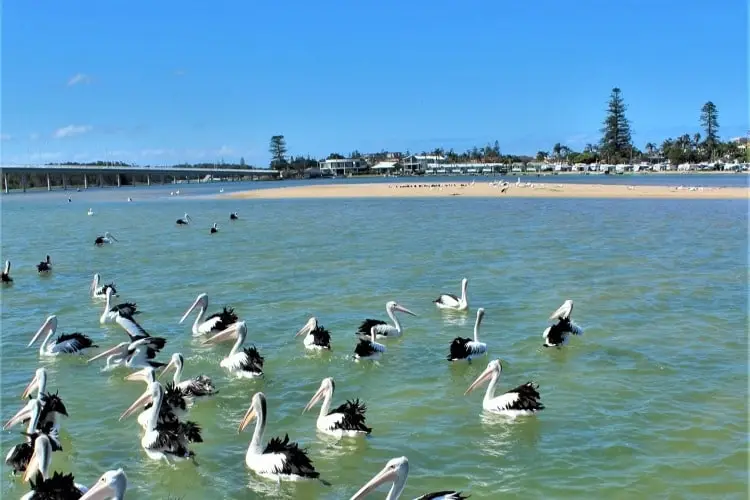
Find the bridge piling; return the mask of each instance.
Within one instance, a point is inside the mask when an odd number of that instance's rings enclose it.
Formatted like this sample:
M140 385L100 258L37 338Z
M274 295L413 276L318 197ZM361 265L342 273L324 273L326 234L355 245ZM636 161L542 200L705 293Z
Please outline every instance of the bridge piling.
M50 191L51 191L51 184L50 175L48 172L46 175L47 186L47 190Z
M147 185L150 186L151 184L151 178L149 173L146 177L147 177Z
M66 190L67 190L67 176L64 174L62 174L62 179L63 189Z
M88 188L87 180L87 176L85 173L83 177L84 183L84 189L87 190Z
M99 174L98 177L98 185L101 189L103 187L104 183L103 178L103 174Z
M25 193L27 188L27 179L26 174L23 174L21 179L22 187L23 192Z
M4 185L5 193L8 194L9 190L8 180L8 176L7 173L4 173Z
M119 173L117 174L116 175L117 183L117 187L121 187L121 177Z

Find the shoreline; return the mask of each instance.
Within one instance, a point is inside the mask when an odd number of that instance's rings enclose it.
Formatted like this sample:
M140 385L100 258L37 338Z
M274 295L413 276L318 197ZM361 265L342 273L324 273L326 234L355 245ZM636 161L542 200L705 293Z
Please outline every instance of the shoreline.
M688 187L637 185L568 184L526 182L519 185L515 183L508 184L505 193L500 185L492 182L445 182L437 183L424 180L417 182L371 183L277 187L267 189L243 191L218 195L218 199L310 199L351 198L437 198L458 196L476 198L572 198L633 199L716 199L722 200L749 199L750 187Z

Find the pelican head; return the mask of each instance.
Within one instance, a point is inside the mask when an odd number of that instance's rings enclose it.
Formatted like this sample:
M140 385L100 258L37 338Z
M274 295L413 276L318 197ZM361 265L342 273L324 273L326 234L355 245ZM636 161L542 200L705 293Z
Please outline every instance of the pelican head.
M23 477L23 481L28 482L38 471L46 481L47 480L51 459L52 447L48 436L42 433L35 439L33 452Z
M212 227L215 229L218 229L218 225L217 223L213 223Z
M120 421L136 412L140 408L159 399L163 396L164 392L163 386L158 382L152 382L143 394L138 398L123 412L119 418Z
M323 379L318 390L303 410L303 413L309 410L318 402L324 399L328 395L333 395L335 388L335 383L333 377L328 377Z
M469 393L494 377L499 377L502 370L502 366L500 360L496 359L489 362L486 368L475 380L468 388L465 392L465 395Z
M418 316L415 313L400 305L394 301L389 301L386 305L386 310L390 312L399 311L414 316Z
M20 410L3 425L3 430L7 430L29 418L30 420L28 427L30 429L36 429L40 415L41 415L42 403L39 399L32 399L29 404L25 406Z
M125 355L128 350L129 342L121 342L115 346L87 360L87 364L101 358L116 354ZM110 290L108 288L108 293Z
M208 296L206 293L202 293L195 299L194 303L190 307L184 314L180 320L178 324L182 324L189 315L196 309L200 307L204 311L206 311L208 304Z
M104 237L107 238L109 238L115 241L119 241L118 239L114 237L111 233L107 231L107 232L104 233Z
M265 395L261 392L257 392L252 399L250 407L245 414L238 428L238 433L242 432L255 418L264 417L266 413L267 404Z
M151 384L156 381L156 376L154 368L150 367L146 367L131 374L125 377L124 376L124 380L131 381L142 381L148 384Z
M184 356L180 353L174 353L171 358L170 362L163 368L159 375L160 377L164 375L169 369L173 368L177 371L181 370L183 366L184 362Z
M57 319L56 315L50 315L43 324L33 337L27 346L27 347L31 347L38 338L43 334L49 334L50 332L55 333L57 326Z
M231 325L224 330L203 341L202 344L216 343L224 341L231 340L242 337L243 341L247 334L247 326L245 321L241 321Z
M396 483L392 489L389 498L395 498L399 497L405 486L406 480L409 470L409 463L407 457L403 456L402 457L394 458L387 462L384 468L358 491L351 497L351 500L357 500L364 497L382 484L390 482Z
M9 260L6 260L5 262L4 269L3 273L7 275L10 273L11 264Z
M21 397L22 399L26 399L30 395L32 391L37 390L42 393L46 389L47 375L46 369L43 367L39 367L35 372L34 376L24 390Z
M100 275L99 273L95 273L93 277L93 279L90 286L90 294L93 294L98 286L99 286L101 279Z
M316 317L311 317L306 323L295 335L295 337L306 335L315 330L318 325Z
M192 220L191 216L187 213L185 213L183 217L186 221L191 222L192 222ZM179 190L178 193L179 195Z
M80 497L80 500L109 500L111 499L120 500L124 499L126 488L127 490L127 476L122 468L117 468L119 469L106 471L99 479L84 495Z
M549 320L561 319L565 319L569 318L572 313L573 306L573 302L571 299L567 299L549 318Z

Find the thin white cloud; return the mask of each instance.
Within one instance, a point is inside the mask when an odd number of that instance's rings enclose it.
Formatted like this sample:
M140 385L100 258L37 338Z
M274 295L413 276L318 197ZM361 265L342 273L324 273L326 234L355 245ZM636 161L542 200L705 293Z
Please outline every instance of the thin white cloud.
M8 141L12 139L12 137L10 134L6 134L2 133L4 134L0 134L0 140L3 141Z
M83 73L78 73L69 79L67 86L74 86L80 84L85 84L90 83L91 79L89 76Z
M140 151L141 156L171 156L175 154L175 151L171 149L145 149Z
M59 139L72 137L88 133L93 129L90 125L68 125L68 126L60 128L54 131L52 135L55 138Z
M217 156L230 155L234 153L233 149L225 145L222 145L220 149L218 149L215 153Z

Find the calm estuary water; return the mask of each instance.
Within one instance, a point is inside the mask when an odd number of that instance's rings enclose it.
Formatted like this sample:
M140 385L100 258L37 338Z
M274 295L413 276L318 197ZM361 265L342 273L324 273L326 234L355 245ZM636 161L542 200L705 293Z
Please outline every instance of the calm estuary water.
M145 202L106 201L102 195L77 194L72 204L60 195L11 195L2 202L2 258L13 261L14 286L2 290L2 421L21 407L20 393L39 365L48 367L50 390L59 390L71 416L62 422L63 451L53 454L52 470L73 471L77 481L90 485L108 468L125 467L129 481L128 499L276 498L347 499L392 457L406 455L412 464L404 498L446 488L463 490L475 499L514 498L747 498L747 353L747 201L503 199L219 200L167 197L162 191ZM142 383L123 381L124 371L100 372L101 365L77 357L43 360L26 344L48 314L57 314L61 332L82 331L106 348L126 339L117 326L98 324L102 305L87 296L94 271L117 283L121 299L139 303L141 324L153 334L169 338L160 360L178 351L185 355L185 376L207 373L221 390L212 400L199 402L189 416L203 427L204 443L193 445L198 461L171 466L149 460L140 446L141 430L134 417L118 423L118 416L145 389ZM502 391L534 379L547 408L537 416L510 421L482 416L482 391L462 395L488 361L455 367L444 360L453 337L470 335L477 306L486 308L483 336L492 358L503 359ZM255 392L261 390L268 396L269 420L266 439L287 433L304 446L330 487L317 482L280 484L260 479L247 470L243 459L252 431L237 434L237 427ZM182 314L201 291L210 295L209 313L229 304L249 323L249 338L266 358L265 380L232 380L218 365L231 346L202 347L193 341L189 324L177 325ZM300 414L326 375L336 379L335 405L355 396L367 402L370 439L333 442L315 433L316 412ZM384 304L394 299L420 315L404 318L405 337L387 342L388 351L379 364L351 362L355 329L365 317L385 318ZM567 298L575 300L574 318L586 331L561 350L540 347L547 317ZM310 356L293 334L313 314L333 333L333 353ZM457 293L463 276L469 277L469 315L442 314L430 302L441 292ZM1 498L18 498L29 488L3 468ZM55 270L49 278L38 278L34 265L50 252ZM121 242L102 248L93 246L94 237L110 230ZM16 428L2 432L2 453L22 439ZM195 219L191 227L177 227L173 222L186 211ZM242 220L230 223L228 215L237 209ZM221 232L210 236L208 228L217 221Z

